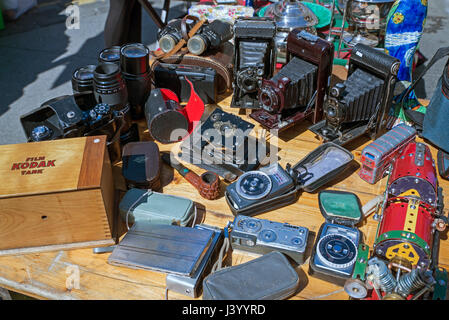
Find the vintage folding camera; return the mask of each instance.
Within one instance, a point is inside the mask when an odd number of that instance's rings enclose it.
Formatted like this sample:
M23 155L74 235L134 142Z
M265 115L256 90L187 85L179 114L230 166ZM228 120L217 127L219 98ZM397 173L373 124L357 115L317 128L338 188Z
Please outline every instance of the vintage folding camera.
M251 171L244 174L235 182L231 184L226 188L225 197L231 210L234 215L240 214L249 216L254 215L279 208L295 202L301 189L307 192L313 192L324 185L329 182L342 172L352 161L354 157L351 152L333 143L325 143L314 150L293 166L288 163L285 170L278 164L274 164L261 168L257 171Z
M230 234L231 245L234 250L239 249L245 251L261 254L265 254L275 250L283 253L293 259L296 263L300 264L304 263L309 231L307 228L293 225L249 217L241 215L237 215L232 224L232 230Z
M357 256L359 244L362 239L362 234L355 226L360 222L363 217L362 208L359 198L355 194L348 192L326 190L319 193L319 208L326 221L320 228L312 252L310 263L309 274L318 278L340 285L344 285L345 281L352 276Z
M381 51L358 43L353 49L349 63L348 79L343 82L337 84L330 89L330 94L324 105L324 120L308 128L325 141L330 141L342 145L366 133L374 140L381 135L386 127L389 109L391 105L400 62L399 60Z
M108 148L112 163L121 158L119 137L121 118L113 112L108 104L103 103L92 105L90 103L93 99L92 91L73 95L68 95L55 98L45 102L39 107L20 117L21 123L26 135L28 142L36 142L41 141L75 137L99 135L107 135L108 139Z
M186 102L190 99L191 85L185 80L187 79L191 81L196 92L205 104L213 104L217 102L218 82L217 73L214 69L205 67L188 65L170 64L160 63L154 70L154 80L156 88L165 88L175 92L181 102Z
M269 78L273 75L275 65L275 48L274 39L276 31L276 27L274 21L268 18L238 18L234 25L234 40L235 44L234 63L234 81L233 85L234 89L233 95L230 107L256 109L260 107L259 102L257 97L259 88L262 84L262 79Z
M264 127L270 129L284 130L294 125L308 116L314 124L322 118L322 108L332 70L334 51L333 44L316 36L301 30L292 30L287 39L287 63L273 78L262 80L262 85L259 90L258 97L261 109L253 111L250 116L257 121Z
M194 131L181 145L181 151L178 155L183 161L192 163L202 168L216 173L228 181L232 181L242 174L247 171L256 169L259 165L256 139L248 134L254 127L254 125L237 116L216 108L201 125L197 127Z
M175 274L167 274L166 279L166 289L180 293L193 298L197 298L201 293L203 278L209 273L213 263L217 259L218 253L223 243L223 230L215 227L204 224L194 225L194 229L205 230L210 230L214 232L214 234L210 245L193 275L189 277Z

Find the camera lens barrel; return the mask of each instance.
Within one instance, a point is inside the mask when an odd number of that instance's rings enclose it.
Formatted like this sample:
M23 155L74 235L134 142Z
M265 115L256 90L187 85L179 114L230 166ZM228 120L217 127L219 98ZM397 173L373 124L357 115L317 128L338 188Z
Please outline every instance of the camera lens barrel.
M150 52L148 48L144 45L140 43L135 43L122 46L120 50L120 55L121 69L123 74L136 75L146 73L150 70L149 63L149 56Z
M144 114L143 109L151 88L151 71L149 65L149 57L150 51L145 45L138 43L125 45L121 49L121 67L122 75L125 80L128 91L128 97L131 108L131 117L135 119L143 118Z
M120 67L116 64L108 62L109 63L99 63L94 72L94 92L97 103L106 103L110 105L113 110L121 108L128 103L128 94L125 82L121 74Z
M120 51L121 47L119 46L114 46L112 47L103 49L100 53L98 59L100 63L107 62L109 62L119 64L120 62Z
M96 66L94 65L87 65L76 69L72 75L72 79L71 80L73 92L75 94L90 91L94 92L94 87L93 83L94 73Z

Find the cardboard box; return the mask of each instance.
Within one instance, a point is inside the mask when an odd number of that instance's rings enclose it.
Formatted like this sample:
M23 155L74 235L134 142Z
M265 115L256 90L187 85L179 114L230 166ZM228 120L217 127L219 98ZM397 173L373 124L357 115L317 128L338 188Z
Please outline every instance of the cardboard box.
M106 136L93 136L40 142L0 146L0 255L88 247L114 244L113 236L114 188L111 165L106 146Z

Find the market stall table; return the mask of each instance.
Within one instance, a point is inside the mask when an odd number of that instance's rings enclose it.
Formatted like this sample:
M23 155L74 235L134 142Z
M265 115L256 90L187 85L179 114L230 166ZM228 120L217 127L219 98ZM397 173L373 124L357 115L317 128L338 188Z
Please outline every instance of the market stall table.
M87 249L64 250L41 253L6 256L0 257L0 287L41 299L165 299L165 274L156 272L117 267L108 264L107 260L110 253L94 254L91 247ZM218 200L209 201L201 197L184 178L164 164L161 173L164 193L190 198L199 204L198 219L203 223L223 227L234 218L223 196L225 185L222 181L222 193ZM320 226L324 221L318 206L318 191L314 193L303 192L296 203L273 211L258 215L257 218L265 219L307 227L311 231L306 257L310 257L311 249ZM345 146L354 154L355 160L347 170L328 185L319 190L328 189L353 192L358 195L363 205L373 198L383 193L386 185L387 177L372 186L358 176L361 151L371 141L366 137L362 137ZM280 164L285 167L287 163L296 163L319 145L320 141L307 129L311 122L305 121L281 134L278 141ZM303 265L296 267L300 278L300 286L298 292L290 299L348 299L348 295L338 286L308 275L309 259ZM365 243L372 246L378 223L371 215L359 225ZM439 261L440 266L449 269L449 242L445 233L441 236ZM231 251L226 261L235 265L243 263L257 257L247 253ZM232 97L228 94L217 104L226 111L237 114L256 124L253 132L257 132L260 128L251 118L247 117L237 109L228 108ZM119 164L114 167L115 185L122 195L126 189ZM439 178L445 197L445 207L449 209L449 182ZM144 121L139 124L143 140L149 140L149 135ZM169 291L168 299L192 299L186 296ZM170 151L175 145L160 145L160 151ZM185 165L198 173L204 172L193 165ZM437 150L431 146L432 156L436 160ZM121 224L120 233L124 232L123 224ZM271 138L270 143L276 141Z

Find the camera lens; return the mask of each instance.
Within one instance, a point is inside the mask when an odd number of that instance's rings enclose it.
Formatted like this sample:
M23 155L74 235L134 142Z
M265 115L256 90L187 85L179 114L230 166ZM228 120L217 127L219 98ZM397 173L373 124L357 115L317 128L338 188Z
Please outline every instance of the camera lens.
M139 43L136 43L123 46L120 51L120 57L122 72L127 74L136 75L145 73L149 71L149 49L144 45Z
M195 55L201 55L206 49L206 43L204 39L199 35L196 35L194 36L188 40L187 47L190 53L194 54Z
M51 129L44 125L43 125L36 127L32 130L31 135L31 139L35 142L43 141L49 139L51 136L53 131Z
M118 64L120 63L120 46L112 46L114 47L107 48L101 51L99 55L99 62L101 63L106 62L110 62Z
M88 91L92 91L94 90L93 85L93 79L94 75L93 74L96 67L95 65L88 65L79 68L75 70L72 76L72 87L74 94Z
M132 118L137 119L144 118L143 108L150 92L151 88L151 74L149 64L149 50L145 45L138 43L126 45L121 48L121 70L127 85L129 102L131 107L131 114Z
M108 103L114 110L118 109L115 107L121 108L128 103L128 95L126 86L121 74L119 66L113 63L101 63L95 68L94 75L94 89L95 97L98 103Z

